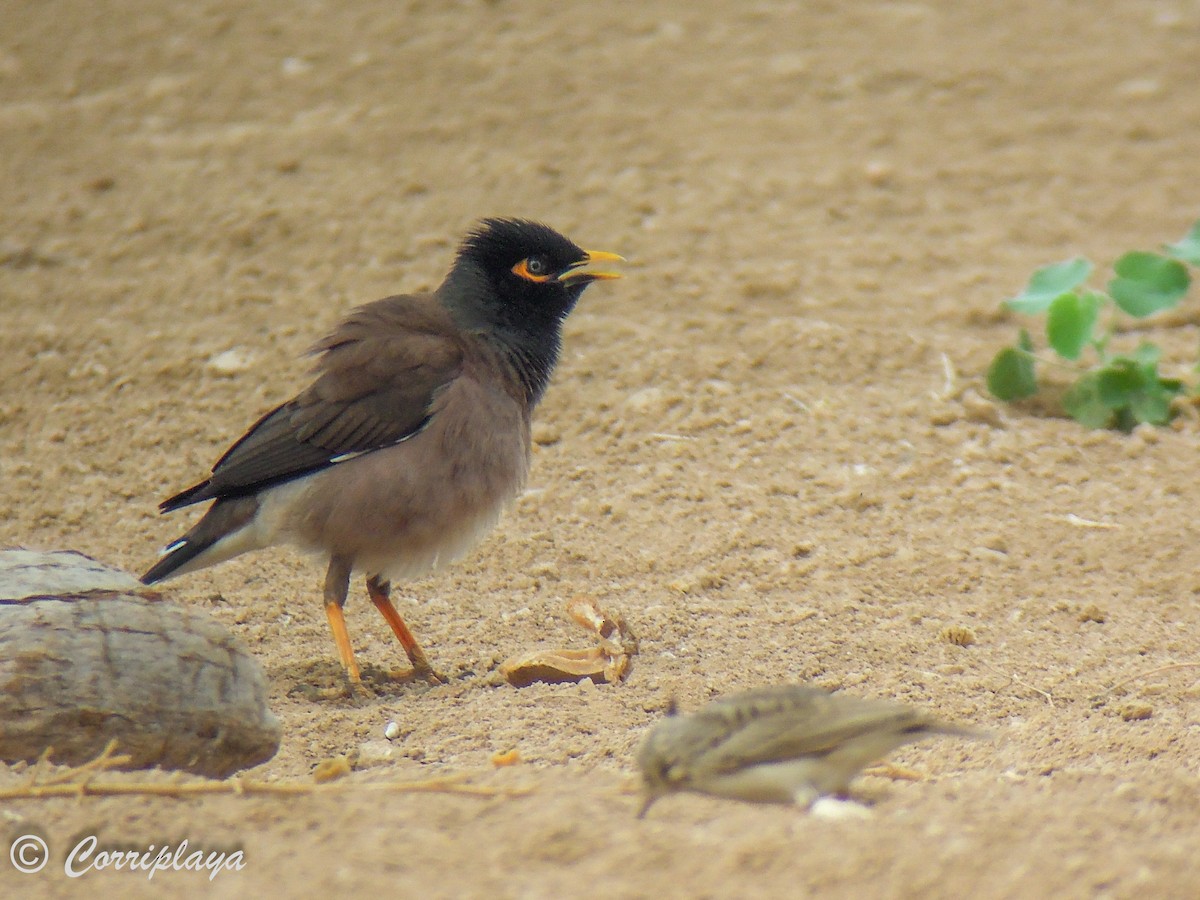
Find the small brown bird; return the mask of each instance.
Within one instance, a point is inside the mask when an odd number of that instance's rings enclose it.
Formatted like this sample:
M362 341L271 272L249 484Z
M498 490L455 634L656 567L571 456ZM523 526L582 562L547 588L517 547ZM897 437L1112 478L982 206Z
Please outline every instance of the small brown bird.
M584 268L596 262L622 260L617 254L583 250L548 226L520 219L487 219L464 239L448 276L433 293L394 296L358 308L310 351L318 356L313 383L293 399L267 413L218 460L207 479L161 503L163 513L208 500L216 500L192 530L165 548L163 557L141 578L147 584L216 564L246 552L287 543L328 559L323 602L339 655L352 686L362 684L343 615L351 573L364 572L368 594L405 649L417 675L439 679L390 599L391 580L416 577L461 558L496 522L504 506L522 490L531 459L531 413L545 391L560 352L563 322L589 283L620 275Z
M691 791L754 802L794 803L807 808L822 795L846 793L851 781L863 768L903 744L936 734L978 737L973 730L941 722L919 709L895 702L865 699L800 685L787 685L756 689L716 700L690 716L671 713L648 732L636 756L644 778L645 798L639 817L644 816L656 799L676 791Z

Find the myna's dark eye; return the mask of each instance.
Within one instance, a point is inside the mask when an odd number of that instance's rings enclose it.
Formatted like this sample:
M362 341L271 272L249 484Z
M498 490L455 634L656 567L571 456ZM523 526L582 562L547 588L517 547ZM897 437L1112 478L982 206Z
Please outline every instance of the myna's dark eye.
M518 276L529 281L538 282L545 282L551 279L549 260L544 256L534 255L522 260L513 267L511 271Z

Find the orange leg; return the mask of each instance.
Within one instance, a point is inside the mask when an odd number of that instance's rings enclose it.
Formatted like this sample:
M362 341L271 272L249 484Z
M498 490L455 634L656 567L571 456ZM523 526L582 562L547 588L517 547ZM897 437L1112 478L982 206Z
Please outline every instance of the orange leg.
M325 610L338 652L342 664L352 688L362 689L360 671L353 652L344 616L343 609L347 596L351 565L344 559L335 557L331 559L325 582L324 599Z
M402 645L413 667L414 674L433 683L446 683L446 679L434 671L424 652L390 599L390 587L388 583L380 580L377 575L367 579L367 587L370 598L378 610L387 622Z

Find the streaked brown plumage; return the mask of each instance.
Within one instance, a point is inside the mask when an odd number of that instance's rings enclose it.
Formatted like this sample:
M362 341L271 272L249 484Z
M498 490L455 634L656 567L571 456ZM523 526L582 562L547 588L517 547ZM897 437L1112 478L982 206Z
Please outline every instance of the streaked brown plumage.
M436 676L388 597L390 580L418 576L463 556L496 522L504 506L522 489L530 461L530 414L544 392L559 353L562 323L589 282L618 276L582 268L596 261L618 259L614 254L584 251L548 227L524 220L489 219L465 239L446 281L433 293L395 296L359 308L312 349L318 357L314 382L296 397L266 414L219 459L209 478L160 504L164 512L215 499L203 518L142 577L146 584L215 564L251 550L287 543L328 558L324 603L344 667L353 683L361 681L342 616L351 572L365 573L370 597L398 636L419 675Z
M937 734L977 737L976 731L940 720L921 709L892 701L867 699L801 685L783 685L755 689L715 700L693 714L681 715L672 712L648 731L637 753L646 792L641 817L656 799L674 791L691 791L754 802L794 803L807 807L822 795L844 793L860 770L903 744Z

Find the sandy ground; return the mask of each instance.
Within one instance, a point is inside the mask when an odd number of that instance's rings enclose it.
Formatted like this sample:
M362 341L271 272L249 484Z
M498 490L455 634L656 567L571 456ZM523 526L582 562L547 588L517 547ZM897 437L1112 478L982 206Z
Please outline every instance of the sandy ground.
M205 608L245 640L267 669L285 738L277 756L253 777L307 784L321 759L347 754L360 762L345 784L464 774L482 787L531 789L522 796L387 795L351 790L335 797L59 800L0 803L8 838L35 829L50 841L53 864L34 877L0 864L0 894L23 897L100 890L127 894L354 896L378 890L429 897L773 897L1194 897L1199 890L1200 550L1190 532L1196 507L1197 422L1123 437L977 399L988 359L1016 330L996 309L1038 265L1082 252L1100 262L1180 236L1197 216L1196 161L1200 152L1200 6L1195 0L977 3L695 3L59 2L8 0L0 43L0 545L74 548L138 572L191 518L160 519L155 502L198 478L256 416L304 384L306 346L355 303L437 284L462 233L483 214L541 217L583 244L626 254L628 279L592 288L567 328L567 350L539 414L531 486L489 539L457 568L405 587L399 604L450 685L395 684L361 706L316 692L339 671L320 602L321 565L280 550L172 582L169 597ZM674 696L687 708L740 688L797 680L916 703L995 733L992 743L941 739L893 755L923 780L862 779L870 821L838 822L696 796L669 797L639 822L632 749ZM584 645L563 607L575 595L591 595L626 617L642 641L632 678L622 686L505 686L497 663L537 645ZM244 850L245 869L220 875L95 873L68 883L61 860L81 834L115 847L179 842ZM358 586L347 615L361 661L398 668L403 656ZM1193 360L1200 329L1188 317L1152 332L1177 371ZM391 720L401 729L388 757L378 744ZM492 755L513 749L524 762L495 770ZM967 648L944 639L950 626L975 635Z

